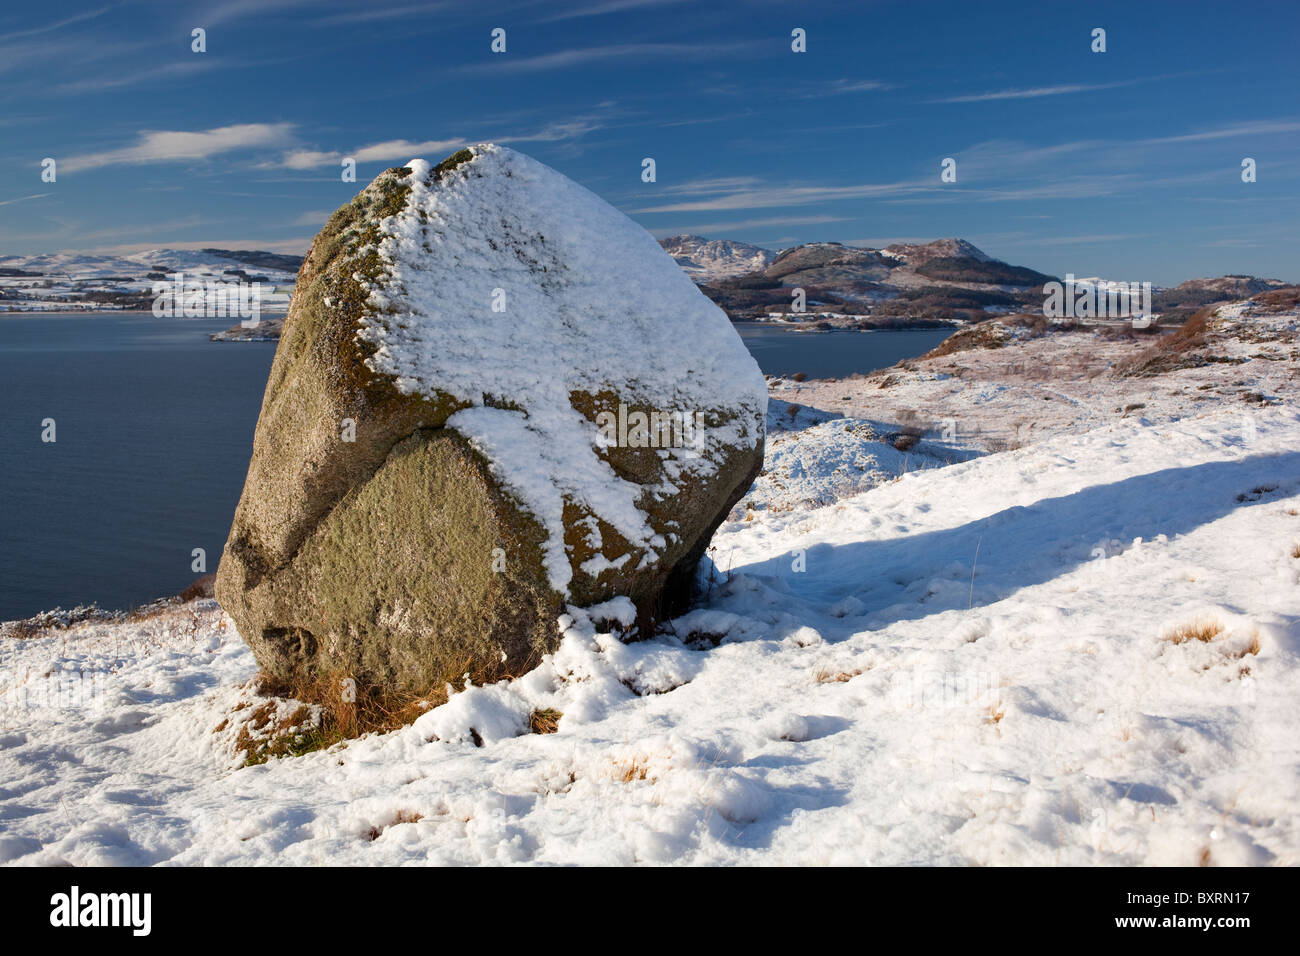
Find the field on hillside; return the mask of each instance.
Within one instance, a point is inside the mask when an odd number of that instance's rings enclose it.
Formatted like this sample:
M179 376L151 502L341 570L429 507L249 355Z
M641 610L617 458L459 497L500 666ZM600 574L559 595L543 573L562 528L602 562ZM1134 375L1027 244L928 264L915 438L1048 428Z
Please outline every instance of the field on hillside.
M772 403L785 431L769 448L769 476L714 538L704 603L651 639L627 644L592 621L618 621L626 607L570 611L559 650L531 673L495 686L461 687L406 728L256 765L243 765L250 736L310 734L311 710L257 696L254 659L213 600L167 605L134 620L95 620L0 637L0 860L14 864L465 863L1295 864L1300 846L1300 716L1300 416L1286 408L1260 409L1249 437L1232 408L1181 421L1118 420L993 455L942 444L901 456L866 424L856 432L830 418Z

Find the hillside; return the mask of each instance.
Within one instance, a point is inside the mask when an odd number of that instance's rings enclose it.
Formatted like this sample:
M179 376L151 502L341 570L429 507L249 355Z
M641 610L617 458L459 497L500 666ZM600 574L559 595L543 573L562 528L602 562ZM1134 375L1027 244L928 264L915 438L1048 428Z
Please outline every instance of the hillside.
M815 242L782 250L758 267L759 256L749 253L715 259L717 266L705 267L694 253L702 239L689 246L677 239L660 241L707 294L735 320L748 319L820 322L835 327L864 328L906 325L960 324L990 315L1041 307L1041 286L1053 277L993 259L964 239L942 239L924 244L895 244L881 249L859 248L835 242ZM804 314L795 313L791 295L796 287L805 291L806 307ZM741 270L746 263L757 266L746 273Z
M996 322L961 348L841 382L772 380L765 471L715 536L700 575L701 603L648 640L622 641L618 608L573 609L559 621L564 642L534 670L491 686L460 685L406 728L291 757L313 734L314 708L262 693L251 653L212 599L170 600L123 615L78 609L0 626L0 712L23 711L21 728L0 733L1 862L48 865L291 863L386 864L549 863L1295 865L1300 725L1293 703L1300 691L1300 419L1291 399L1300 362L1300 289L1270 290L1210 314L1196 341ZM1154 348L1190 357L1141 378L1129 375Z
M310 733L311 711L257 694L252 656L211 599L157 607L129 620L91 620L0 639L7 706L27 694L22 729L0 734L2 861L36 865L285 864L662 863L1160 865L1295 863L1300 674L1294 650L1300 613L1300 486L1296 482L1300 424L1293 409L1262 411L1251 446L1241 445L1239 415L1227 412L1159 425L1132 418L959 464L912 471L900 458L863 494L815 507L760 510L718 532L708 600L652 639L626 644L575 610L559 650L534 671L498 686L466 687L404 729L309 754L242 767L249 742L269 735ZM85 692L94 706L60 708L57 687ZM810 461L823 438L811 418L802 423Z
M772 251L750 244L728 240L708 239L699 236L683 235L660 240L660 244L678 263L685 273L698 282L743 275L764 269L777 256Z
M205 284L203 302L207 302L207 283L258 283L262 312L285 312L301 258L259 251L215 249L181 250L162 248L124 255L102 255L71 252L25 256L0 256L0 312L151 310L155 299L153 289L156 282L170 282L176 273L184 274L185 281Z

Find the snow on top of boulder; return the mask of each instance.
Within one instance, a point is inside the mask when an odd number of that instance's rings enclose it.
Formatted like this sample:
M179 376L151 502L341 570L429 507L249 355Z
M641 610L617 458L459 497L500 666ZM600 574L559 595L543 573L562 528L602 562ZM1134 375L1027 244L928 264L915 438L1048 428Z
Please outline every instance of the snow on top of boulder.
M704 296L648 232L585 188L529 157L493 144L472 147L472 158L434 179L430 162L412 159L403 185L411 187L402 211L382 222L378 250L386 273L368 285L375 314L364 320L360 336L377 348L367 363L405 394L443 392L471 405L446 420L487 458L495 474L540 521L549 534L545 563L551 584L564 593L573 574L564 547L563 505L566 498L590 509L635 545L657 550L665 545L636 504L647 488L622 478L599 456L600 430L571 406L571 392L613 392L630 407L665 412L725 412L727 423L705 429L701 447L659 449L669 480L652 490L658 495L674 494L680 483L715 472L721 452L729 447L753 448L760 439L767 398L763 375L724 313Z

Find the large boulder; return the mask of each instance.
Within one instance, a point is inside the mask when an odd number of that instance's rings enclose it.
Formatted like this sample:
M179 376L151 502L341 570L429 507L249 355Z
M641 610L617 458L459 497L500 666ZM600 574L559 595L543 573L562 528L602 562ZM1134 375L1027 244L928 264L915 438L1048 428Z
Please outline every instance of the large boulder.
M326 223L303 263L264 397L247 478L217 577L216 593L265 671L289 683L347 676L389 690L419 693L465 672L519 671L555 646L564 605L587 606L625 595L635 605L641 633L688 602L696 564L725 514L746 491L761 466L766 395L764 378L724 314L706 299L645 230L568 178L517 152L486 144L459 152L434 167L421 159L384 173Z

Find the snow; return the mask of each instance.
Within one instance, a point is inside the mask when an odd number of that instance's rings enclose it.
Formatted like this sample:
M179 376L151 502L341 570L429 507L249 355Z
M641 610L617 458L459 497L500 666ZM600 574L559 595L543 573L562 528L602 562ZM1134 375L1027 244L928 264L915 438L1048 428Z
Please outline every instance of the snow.
M149 308L154 298L155 281L148 278L149 273L163 273L171 283L179 272L186 284L199 283L203 294L194 296L219 317L232 317L230 311L218 308L218 292L208 289L208 283L229 286L241 280L227 270L243 270L247 275L258 276L259 310L265 313L286 313L296 278L296 270L249 264L248 257L258 254L237 251L225 256L218 251L186 250L162 248L121 255L69 252L23 256L0 256L0 268L32 273L25 276L0 276L0 312L120 311L126 308ZM132 302L90 301L84 298L87 294L106 292L132 297Z
M736 277L764 270L779 254L751 244L731 240L715 239L711 240L699 236L681 235L660 240L660 244L676 261L681 269L696 282L706 283L729 277Z
M1269 314L1253 303L1237 303L1219 308L1204 352L1216 361L1148 377L1126 377L1115 372L1151 347L1151 339L1112 339L1100 330L1056 332L1034 339L1024 327L994 327L1007 347L965 350L934 359L914 360L864 376L801 382L775 378L769 385L773 400L831 410L846 417L881 422L911 421L961 445L984 451L999 451L1063 433L1079 433L1136 416L1152 423L1175 422L1221 410L1235 412L1241 431L1251 430L1261 402L1276 403L1293 392L1300 361L1295 345L1300 331L1300 315L1294 310Z
M753 447L759 439L767 397L763 376L724 313L705 298L644 229L586 189L527 156L491 144L473 147L474 158L429 187L430 163L418 159L408 162L411 193L402 212L384 222L378 250L387 272L371 286L371 301L378 311L360 334L378 349L368 363L407 393L442 391L472 406L453 414L445 423L468 438L488 460L495 474L539 520L547 533L545 564L551 584L564 594L574 573L564 546L564 501L587 507L637 547L660 550L666 546L637 502L643 494L674 495L680 484L712 475L725 447ZM704 430L704 446L664 449L670 478L652 488L622 479L600 455L600 430L571 405L571 392L600 393L607 389L640 410L736 413L727 424ZM492 311L496 290L504 291L505 311Z
M1173 419L1116 418L1034 439L1021 448L863 481L861 493L818 506L800 484L783 507L764 507L718 531L708 599L653 639L624 644L617 633L628 609L619 603L564 615L560 648L531 673L500 685L464 688L404 729L257 766L237 767L227 725L256 666L226 616L207 600L141 621L84 621L28 639L0 637L0 858L18 864L718 864L1197 864L1297 864L1300 828L1300 414L1287 407L1259 408L1248 436L1233 406ZM776 405L772 417L791 419L780 443L823 442L831 418ZM38 691L55 675L98 674L89 702ZM528 714L547 707L563 713L557 734L528 733ZM1180 636L1209 621L1208 641ZM862 435L869 456L882 442Z

